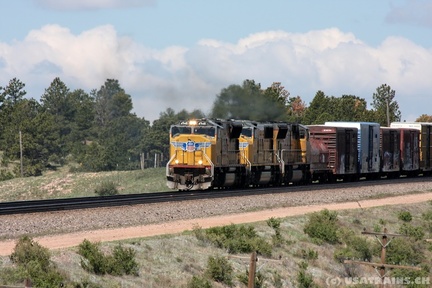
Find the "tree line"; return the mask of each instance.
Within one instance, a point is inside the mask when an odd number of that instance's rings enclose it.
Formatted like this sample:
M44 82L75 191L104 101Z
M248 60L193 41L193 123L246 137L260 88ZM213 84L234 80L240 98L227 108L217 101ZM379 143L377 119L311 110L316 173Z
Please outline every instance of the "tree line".
M56 77L40 98L40 101L26 97L25 84L15 77L4 87L0 87L0 130L1 172L0 179L6 179L20 175L27 176L39 176L45 170L55 166L73 163L76 171L101 171L139 169L140 155L144 155L148 158L147 166L151 166L155 154L161 155L166 162L169 150L169 127L180 120L203 117L249 119L260 121L281 121L298 122L304 124L321 124L326 121L366 121L377 122L387 127L387 121L399 121L401 117L398 104L395 100L395 91L385 84L379 86L373 96L372 110L368 110L366 100L353 95L327 96L322 91L318 91L308 107L300 96L291 97L289 92L277 81L265 89L253 80L244 80L241 85L234 84L222 89L215 99L210 113L207 115L198 109L193 111L182 110L176 113L171 107L160 113L159 118L151 123L143 117L139 117L131 112L133 108L132 98L121 86L118 80L108 78L99 89L93 89L88 93L81 89L71 91L63 81ZM420 120L425 121L431 120L432 116L421 115ZM16 167L12 171L4 167ZM15 164L20 161L22 168Z

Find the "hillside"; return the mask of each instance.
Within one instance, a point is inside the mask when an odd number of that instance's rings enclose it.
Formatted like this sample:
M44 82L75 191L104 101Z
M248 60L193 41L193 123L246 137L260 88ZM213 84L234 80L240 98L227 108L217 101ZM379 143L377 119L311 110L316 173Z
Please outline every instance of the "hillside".
M0 182L0 201L9 201L39 199L79 197L86 196L95 196L95 189L100 186L103 182L109 181L114 182L121 194L141 193L152 192L167 191L168 189L165 184L165 168L150 168L143 170L102 172L95 173L71 172L69 167L63 167L55 170L44 172L44 176L34 177L16 178Z
M366 208L326 213L322 211L314 214L277 218L270 218L266 221L243 225L229 225L221 229L205 229L198 226L192 231L168 235L100 243L100 248L104 255L111 255L119 246L134 252L138 275L117 276L108 274L98 275L83 269L78 247L50 251L55 270L62 275L65 287L150 287L154 288L179 287L228 287L220 282L210 280L212 268L224 272L221 282L231 279L233 287L243 287L250 259L249 246L260 250L257 265L259 282L256 287L329 287L328 283L339 284L347 277L375 277L376 273L371 267L342 263L344 259L379 261L380 250L378 241L372 236L361 235L361 231L382 232L385 227L391 233L401 233L409 236L392 240L387 250L387 258L390 263L426 268L421 274L400 274L408 272L396 271L389 275L408 276L423 276L427 281L432 276L428 268L432 266L432 244L424 240L432 238L432 201L422 203ZM167 190L164 186L164 168L141 171L125 171L101 173L70 173L64 170L48 172L43 177L16 179L0 182L1 199L25 199L88 196L94 196L94 189L104 181L115 181L121 193L135 193L148 191ZM0 284L21 285L25 272L10 260L9 256L0 257ZM312 238L309 231L321 231L322 236ZM311 229L305 229L318 218L323 218ZM376 287L363 283L352 287ZM220 267L232 267L232 272L225 270ZM378 202L385 194L373 199ZM402 287L430 287L426 286L406 286Z
M279 218L270 218L265 222L260 222L244 225L229 225L224 228L206 230L196 226L193 231L178 234L101 243L100 248L106 255L112 253L121 242L121 247L134 251L138 270L138 276L97 275L83 270L77 247L52 251L51 259L58 269L64 276L66 287L208 287L206 286L193 286L191 280L194 275L200 284L209 283L214 287L228 287L220 283L209 280L208 271L211 267L220 265L232 267L232 271L229 275L234 287L245 287L241 281L245 279L251 252L246 252L249 246L257 248L260 252L257 264L259 271L258 276L261 281L259 287L327 287L331 281L341 281L347 277L376 277L375 271L371 267L342 263L345 258L360 260L364 257L373 262L379 262L380 248L377 240L372 236L361 235L363 229L373 232L382 232L385 227L391 233L402 233L410 236L393 239L387 249L387 258L390 263L430 268L432 264L432 244L424 241L432 236L432 201L423 203L337 211L329 213L325 210L307 215ZM0 284L16 284L13 277L12 263L8 257L1 257ZM406 272L399 270L390 275L425 277L432 277L430 272L415 272L423 274L401 274ZM312 231L319 231L323 237L313 238L308 235L306 227L312 227ZM209 259L218 259L225 262L217 264L210 264ZM348 287L374 287L362 284ZM315 286L299 285L313 282ZM417 285L404 287L430 287Z

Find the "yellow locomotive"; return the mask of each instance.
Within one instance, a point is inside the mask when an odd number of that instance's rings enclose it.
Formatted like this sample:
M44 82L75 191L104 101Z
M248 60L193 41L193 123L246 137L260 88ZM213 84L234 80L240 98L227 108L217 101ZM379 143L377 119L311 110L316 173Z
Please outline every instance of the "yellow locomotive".
M281 122L260 122L241 120L200 119L181 122L170 127L170 159L166 167L167 184L169 188L181 190L200 190L212 188L273 186L286 185L293 183L307 182L310 174L306 156L308 132L306 126Z
M166 167L167 184L169 188L183 190L201 190L213 187L226 187L239 185L244 181L240 178L245 176L244 165L240 163L239 150L239 141L242 125L232 120L224 120L201 119L195 120L183 121L175 125L172 125L170 129L170 159Z

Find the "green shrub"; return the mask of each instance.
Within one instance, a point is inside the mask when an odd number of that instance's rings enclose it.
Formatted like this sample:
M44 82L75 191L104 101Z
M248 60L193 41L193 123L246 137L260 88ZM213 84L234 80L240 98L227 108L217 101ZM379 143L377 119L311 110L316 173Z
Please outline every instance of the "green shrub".
M118 275L133 275L138 276L138 265L135 259L136 253L132 248L123 248L120 244L114 248L113 255L114 261L111 274Z
M275 230L275 231L280 229L281 221L281 219L277 219L277 218L272 217L270 218L266 221L267 225Z
M262 271L258 271L257 273L256 271L254 282L254 288L258 288L267 287L265 286L264 285L265 277L263 273L260 272ZM249 278L249 272L246 268L245 272L238 275L237 274L237 279L246 286L248 286Z
M315 250L308 248L307 250L303 249L302 249L300 253L301 253L301 257L306 260L314 260L318 259L318 252Z
M340 248L336 249L334 253L334 258L343 264L344 260L351 259L361 259L361 261L370 261L372 257L372 252L369 246L365 246L365 245L369 244L365 241L362 241L360 245L361 246L347 246Z
M220 248L227 249L229 253L249 253L255 251L261 255L270 256L272 248L270 244L265 241L265 239L257 235L254 227L249 225L236 225L232 224L227 226L217 227L213 227L206 230L205 236L200 233L195 232L196 236L201 238L204 237L208 241Z
M426 212L422 214L422 219L426 221L432 221L432 209L431 209Z
M78 254L84 257L81 261L81 266L87 271L100 275L108 274L115 275L138 275L138 265L135 259L136 252L131 248L127 249L123 248L120 244L114 248L113 255L104 255L100 249L100 243L92 243L86 239L78 246Z
M383 231L383 226L381 224L375 223L373 226L373 231L378 233Z
M86 239L84 239L82 243L78 247L78 254L84 257L84 259L81 259L81 266L87 271L100 275L106 274L108 270L108 262L105 256L100 249L100 243L93 243Z
M356 252L354 256L365 261L370 261L372 260L372 256L371 245L366 238L361 237L357 236L353 236L355 237L350 238L348 243L346 244L348 245Z
M24 236L19 239L17 244L14 249L13 253L10 256L11 261L19 265L26 267L30 263L34 262L39 263L40 268L47 269L50 264L50 255L49 250L33 240L30 236Z
M33 240L31 237L25 236L19 239L17 244L14 249L13 253L10 256L11 261L17 265L17 270L12 274L17 275L21 275L31 279L34 287L59 287L64 282L64 276L51 264L49 250ZM22 278L21 282L25 280Z
M412 216L410 212L408 211L400 211L398 215L398 219L404 221L404 222L408 222L412 221Z
M386 259L387 263L393 263L397 265L418 265L423 261L424 257L422 250L423 248L418 241L413 241L404 237L397 237L386 247ZM379 255L381 252L381 247L379 247L379 251L376 251L373 253Z
M14 178L14 174L9 171L1 170L0 171L0 181L4 181L9 180Z
M16 267L2 267L2 265L0 265L0 283L5 285L14 284L22 284L24 280L28 277L28 273L21 267L20 266Z
M430 233L432 233L432 209L429 209L429 210L422 214L422 219L423 219L425 223L424 224L426 230Z
M189 288L212 288L213 286L210 281L206 278L202 276L193 276L186 286Z
M420 240L424 238L425 234L423 227L415 226L411 225L407 223L403 223L400 227L399 229L399 233L406 235L415 239L416 240Z
M338 243L339 241L337 233L338 228L336 222L337 224L337 212L325 209L319 212L312 213L309 217L307 222L304 228L304 232L311 237L315 239L321 240L333 244Z
M27 271L30 278L34 287L44 287L48 288L55 287L62 287L64 280L64 276L54 267L49 265L48 269L41 266L39 262L31 261L27 267Z
M282 246L282 245L284 241L280 231L281 220L273 217L269 219L268 219L266 223L270 227L275 230L275 235L272 236L272 241L274 246L278 247Z
M118 190L114 182L112 181L103 181L100 186L95 189L95 194L97 194L99 196L110 196L119 194Z
M334 258L341 262L342 262L346 259L360 259L363 261L371 261L372 257L372 253L371 244L366 237L362 237L357 235L353 230L346 228L338 230L339 234L339 240L340 238L344 245L345 243L344 247L335 250L334 254Z
M311 274L306 272L308 266L306 262L300 262L299 265L300 269L297 275L297 284L299 284L295 287L304 288L308 288L315 287L314 283L313 282L313 278Z
M224 257L218 256L214 257L210 256L208 259L207 265L206 274L210 278L217 282L223 283L230 287L234 286L233 285L233 268L230 262Z
M204 241L208 240L206 236L206 233L204 229L203 229L198 225L194 225L192 231L192 232L199 241Z
M425 288L430 287L430 283L415 283L416 278L421 280L422 279L429 279L429 267L423 267L423 269L418 271L414 270L402 269L395 269L391 271L391 276L393 277L400 278L404 279L407 283L411 283L409 284L403 285L403 287L412 288ZM428 282L430 281L426 281L424 282Z
M85 278L79 282L77 282L71 283L72 287L75 288L104 288L98 284L91 282L87 277Z

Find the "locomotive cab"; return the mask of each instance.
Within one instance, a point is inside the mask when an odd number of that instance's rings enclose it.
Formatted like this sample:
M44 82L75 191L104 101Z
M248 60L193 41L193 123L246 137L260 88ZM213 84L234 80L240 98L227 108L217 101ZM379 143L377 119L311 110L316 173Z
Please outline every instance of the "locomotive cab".
M191 121L183 121L176 125L172 125L170 129L170 159L167 164L166 168L167 186L172 189L187 190L208 189L211 185L214 169L213 161L210 156L212 147L214 145L216 137L216 127L205 121L189 120Z
M185 190L203 190L215 187L232 187L244 185L244 166L240 160L240 156L239 139L242 128L242 124L233 120L203 119L196 120L182 121L176 125L172 125L170 129L170 159L167 164L166 168L167 186L172 189Z

